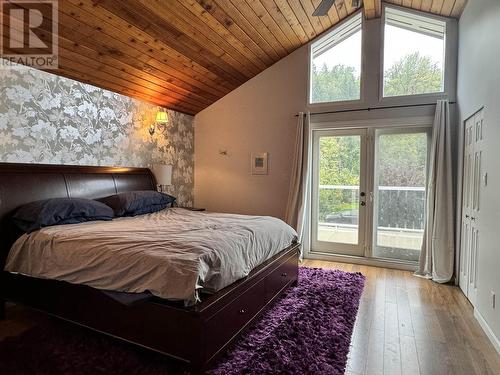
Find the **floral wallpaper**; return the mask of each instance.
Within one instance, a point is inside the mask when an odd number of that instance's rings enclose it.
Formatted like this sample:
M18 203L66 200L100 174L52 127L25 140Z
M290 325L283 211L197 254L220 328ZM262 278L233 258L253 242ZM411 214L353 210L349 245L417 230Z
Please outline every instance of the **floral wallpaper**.
M149 127L154 121L160 107L66 78L23 66L0 68L0 162L146 167L154 163L173 164L172 184L167 192L177 197L179 205L192 205L193 197L194 138L193 117L169 110L169 122L164 129L157 129L153 137L149 133Z

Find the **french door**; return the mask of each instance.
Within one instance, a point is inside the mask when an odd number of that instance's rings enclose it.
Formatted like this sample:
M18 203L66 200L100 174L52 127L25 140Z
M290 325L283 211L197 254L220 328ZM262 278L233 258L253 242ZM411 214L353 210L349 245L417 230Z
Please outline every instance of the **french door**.
M336 130L314 131L313 140L313 178L312 205L313 229L311 235L313 248L321 251L341 253L347 255L361 256L365 253L366 235L366 200L367 196L366 175L366 152L367 130L362 128L355 130Z
M425 197L428 151L431 128L427 127L338 129L323 129L313 130L313 141L311 211L311 252L330 253L341 255L372 257L407 262L416 262L419 257L423 236L425 209Z

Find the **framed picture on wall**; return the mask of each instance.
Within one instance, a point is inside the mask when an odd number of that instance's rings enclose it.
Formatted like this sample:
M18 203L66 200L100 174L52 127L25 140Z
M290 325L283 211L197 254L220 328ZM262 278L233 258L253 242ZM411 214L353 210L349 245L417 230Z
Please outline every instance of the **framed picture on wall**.
M259 153L251 153L251 174L254 175L267 175L268 173L268 153L266 152L263 152Z

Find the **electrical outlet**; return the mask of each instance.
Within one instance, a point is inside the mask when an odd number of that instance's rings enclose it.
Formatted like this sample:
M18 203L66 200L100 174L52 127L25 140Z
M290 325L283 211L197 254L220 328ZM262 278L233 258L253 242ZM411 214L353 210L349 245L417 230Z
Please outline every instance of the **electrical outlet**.
M490 291L490 302L492 309L495 309L495 293L494 291Z

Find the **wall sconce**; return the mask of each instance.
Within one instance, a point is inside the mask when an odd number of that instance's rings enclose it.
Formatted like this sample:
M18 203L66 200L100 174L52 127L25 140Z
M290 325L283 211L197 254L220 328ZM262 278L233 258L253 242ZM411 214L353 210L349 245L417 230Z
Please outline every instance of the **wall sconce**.
M163 132L165 131L166 125L169 121L168 113L165 111L160 111L156 113L156 118L154 123L150 125L149 132L149 133L152 137L157 129Z

